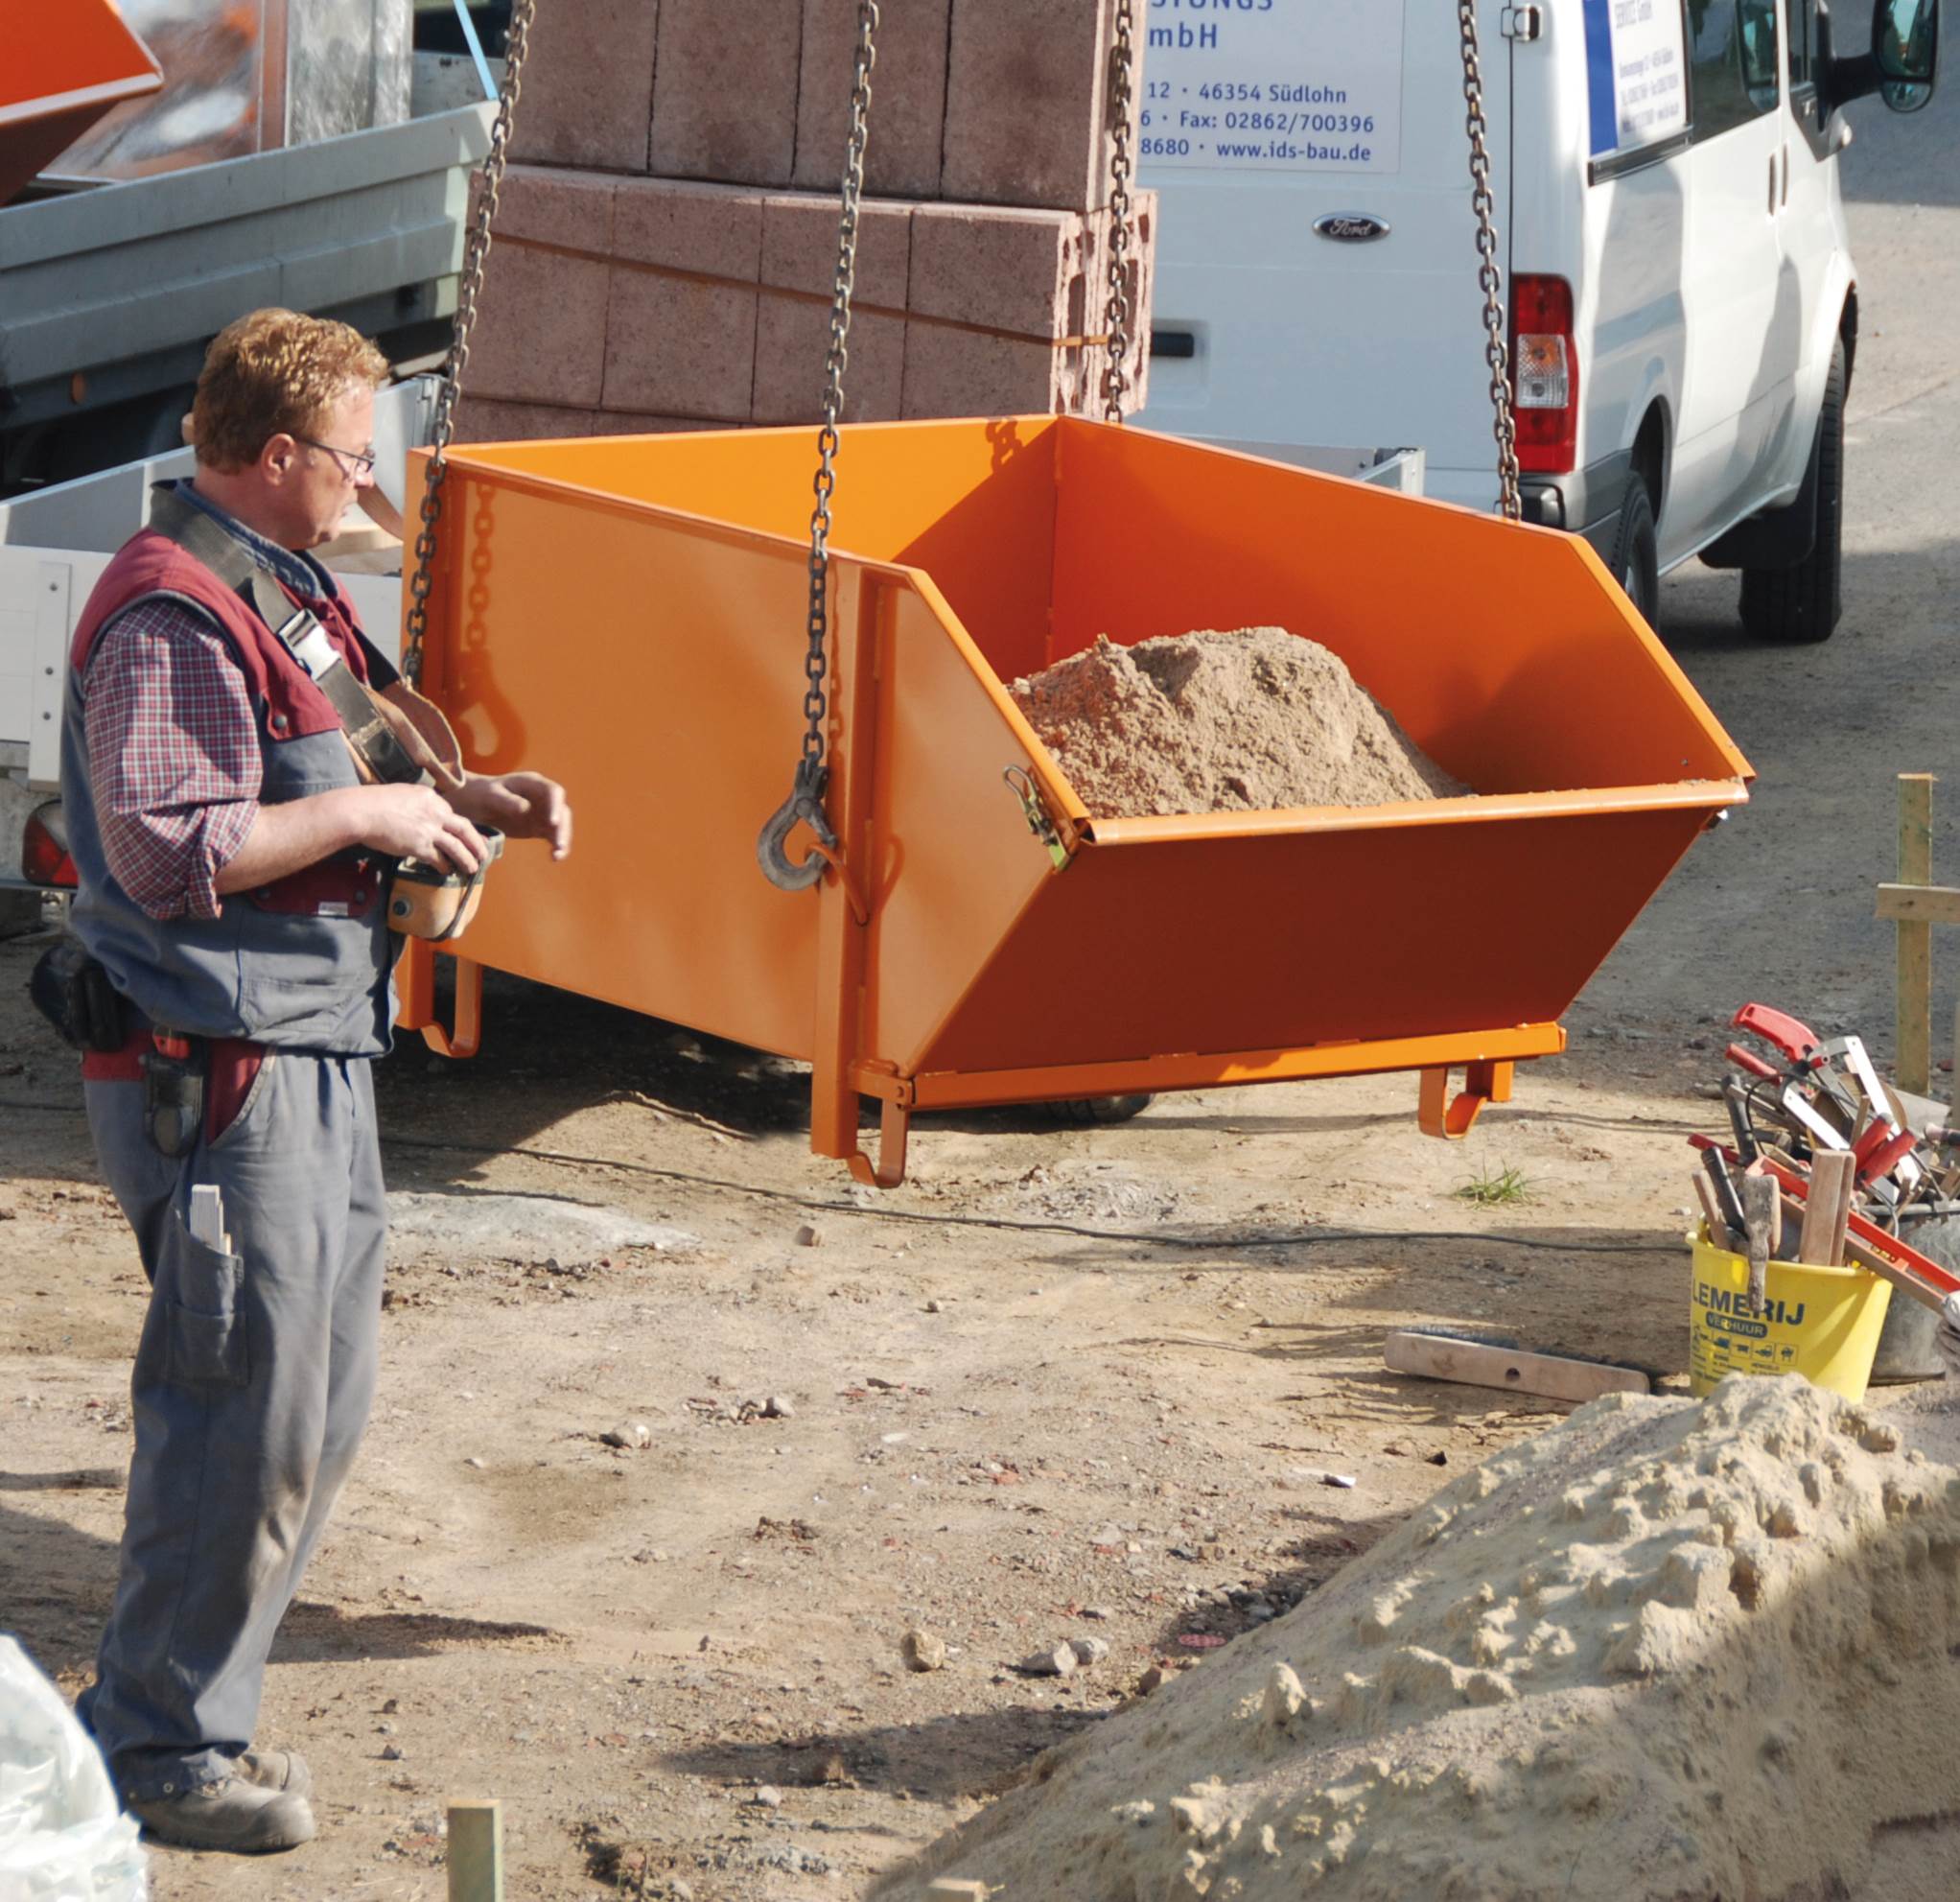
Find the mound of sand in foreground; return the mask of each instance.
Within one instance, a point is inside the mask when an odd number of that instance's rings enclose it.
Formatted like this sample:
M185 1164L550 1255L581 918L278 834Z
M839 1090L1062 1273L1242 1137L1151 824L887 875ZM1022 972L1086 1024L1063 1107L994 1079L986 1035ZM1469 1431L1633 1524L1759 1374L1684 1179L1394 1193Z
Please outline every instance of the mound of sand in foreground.
M934 1873L983 1879L1000 1902L1150 1902L1194 1894L1222 1902L1612 1897L1614 1902L1816 1902L1858 1896L1886 1826L1960 1811L1960 1473L1902 1448L1892 1424L1792 1376L1729 1379L1705 1402L1615 1395L1453 1484L1295 1610L1035 1763L1025 1783L874 1890L891 1902L920 1895ZM1943 1833L1933 1887L1912 1894L1960 1895L1955 1838Z

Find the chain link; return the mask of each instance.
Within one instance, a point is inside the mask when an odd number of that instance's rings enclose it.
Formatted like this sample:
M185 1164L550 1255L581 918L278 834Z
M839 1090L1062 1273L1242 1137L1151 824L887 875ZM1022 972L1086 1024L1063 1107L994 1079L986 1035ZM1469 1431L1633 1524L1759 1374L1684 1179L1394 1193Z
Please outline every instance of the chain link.
M874 68L876 57L874 36L880 19L877 0L860 0L850 123L821 424L818 435L818 467L813 482L815 505L810 524L808 643L805 666L807 683L804 705L807 724L801 746L804 770L813 775L824 767L825 750L828 543L846 372Z
M1108 359L1103 378L1104 420L1121 426L1129 379L1127 364L1133 312L1128 284L1132 206L1131 195L1134 52L1132 0L1117 0L1109 89L1112 145L1108 280L1108 290L1106 323Z
M535 9L535 0L513 0L505 48L505 69L488 152L479 176L480 189L462 265L452 340L438 385L431 445L432 451L421 502L401 672L412 686L420 684L438 525L441 520L448 454L455 428L455 411L467 367L499 201Z
M1502 272L1499 263L1480 55L1477 0L1458 0L1473 207L1478 225L1479 283L1483 294L1484 356L1490 371L1489 391L1494 412L1493 433L1498 451L1499 510L1507 520L1518 521L1522 513Z

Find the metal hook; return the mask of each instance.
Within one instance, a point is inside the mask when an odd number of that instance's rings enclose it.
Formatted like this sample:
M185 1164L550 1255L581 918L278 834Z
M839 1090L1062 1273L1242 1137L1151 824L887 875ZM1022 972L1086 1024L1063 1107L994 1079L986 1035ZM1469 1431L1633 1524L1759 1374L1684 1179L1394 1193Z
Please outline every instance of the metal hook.
M1043 803L1032 776L1019 765L1011 765L1003 769L1002 777L1018 801L1032 834L1048 851L1053 868L1058 871L1065 869L1070 861L1070 855Z
M765 823L757 841L758 861L765 878L776 887L793 892L810 887L820 880L828 860L826 853L835 853L839 840L829 825L823 802L828 780L828 767L807 757L799 762L791 795ZM790 860L784 850L787 836L799 822L807 825L825 850L813 851L799 862Z

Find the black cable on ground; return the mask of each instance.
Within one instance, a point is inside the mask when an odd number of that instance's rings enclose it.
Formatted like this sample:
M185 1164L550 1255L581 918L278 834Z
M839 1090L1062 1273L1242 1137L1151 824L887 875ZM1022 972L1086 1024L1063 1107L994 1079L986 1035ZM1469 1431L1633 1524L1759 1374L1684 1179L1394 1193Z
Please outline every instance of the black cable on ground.
M642 1163L548 1150L393 1136L383 1139L385 1147L489 1157L523 1157L571 1166L618 1171L768 1200L825 1214L936 1226L1045 1233L1172 1249L1274 1248L1365 1242L1459 1241L1572 1254L1647 1254L1672 1251L1675 1245L1548 1239L1482 1232L1435 1231L1327 1230L1199 1235L1100 1229L1062 1222L909 1210L876 1203L862 1205L804 1195L797 1192ZM84 1114L78 1105L0 1101L0 1110L16 1109L60 1114Z

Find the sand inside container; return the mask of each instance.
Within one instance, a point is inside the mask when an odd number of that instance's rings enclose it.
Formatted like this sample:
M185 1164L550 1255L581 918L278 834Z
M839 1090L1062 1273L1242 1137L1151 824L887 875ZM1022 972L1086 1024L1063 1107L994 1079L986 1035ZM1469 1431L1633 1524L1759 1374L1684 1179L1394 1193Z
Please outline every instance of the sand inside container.
M1100 635L1092 646L1010 687L1018 705L1095 818L1317 807L1360 807L1460 796L1473 790L1430 761L1328 647L1271 626L1155 638L1126 648Z

